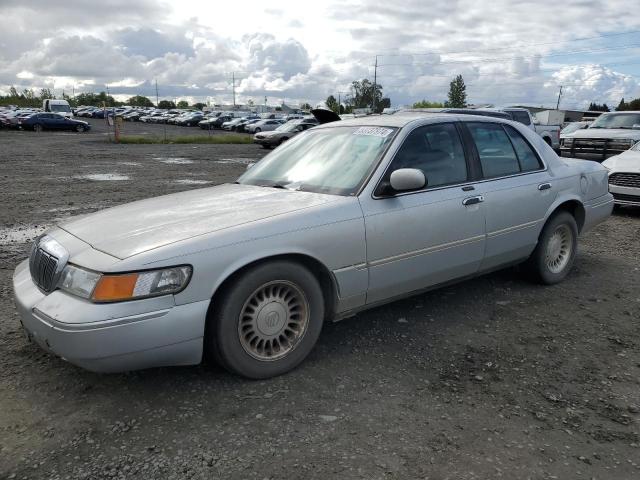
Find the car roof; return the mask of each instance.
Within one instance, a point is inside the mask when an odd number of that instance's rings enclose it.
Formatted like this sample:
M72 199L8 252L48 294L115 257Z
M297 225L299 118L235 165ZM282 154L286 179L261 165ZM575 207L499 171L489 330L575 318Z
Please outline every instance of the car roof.
M390 115L372 115L363 117L359 117L321 124L315 128L325 128L334 126L376 126L385 127L402 128L412 123L419 123L424 120L433 120L435 124L439 121L445 122L446 121L456 120L480 122L495 122L512 124L513 121L497 117L440 112L401 112Z

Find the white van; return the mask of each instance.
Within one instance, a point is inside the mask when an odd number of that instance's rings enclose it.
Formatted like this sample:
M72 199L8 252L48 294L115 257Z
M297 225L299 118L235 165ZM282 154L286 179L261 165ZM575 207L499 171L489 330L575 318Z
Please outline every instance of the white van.
M73 118L73 114L71 108L69 104L66 100L46 99L43 102L43 110L46 112L50 112L59 114L64 116L68 118Z

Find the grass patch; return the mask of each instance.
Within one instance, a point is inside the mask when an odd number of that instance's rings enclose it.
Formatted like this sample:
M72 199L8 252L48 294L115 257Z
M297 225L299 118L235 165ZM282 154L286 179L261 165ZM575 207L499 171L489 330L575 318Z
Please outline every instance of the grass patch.
M120 136L119 143L124 144L252 144L252 136L230 135L214 135L210 136L200 135L193 135L191 136L180 136L168 138L149 136Z

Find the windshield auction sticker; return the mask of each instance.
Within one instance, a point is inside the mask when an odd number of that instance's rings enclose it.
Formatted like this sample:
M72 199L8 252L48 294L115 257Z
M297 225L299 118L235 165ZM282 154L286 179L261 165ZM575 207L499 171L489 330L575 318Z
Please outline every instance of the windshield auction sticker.
M379 127L360 127L352 133L355 135L363 135L381 137L386 137L391 134L393 130L387 128Z

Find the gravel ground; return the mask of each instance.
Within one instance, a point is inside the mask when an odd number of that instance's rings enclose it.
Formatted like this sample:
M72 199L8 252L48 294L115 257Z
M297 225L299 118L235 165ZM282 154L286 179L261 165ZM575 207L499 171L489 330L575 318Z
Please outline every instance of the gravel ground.
M532 286L513 268L372 310L341 322L326 325L316 349L298 370L270 381L249 381L235 377L214 366L157 369L116 375L101 375L84 371L45 353L24 339L12 301L11 274L16 264L27 255L30 239L59 219L138 199L232 180L244 170L246 163L262 156L264 150L252 145L114 145L106 143L103 124L97 121L90 134L0 132L0 478L276 479L284 478L559 479L640 479L640 209L623 209L582 239L576 266L565 282L553 287ZM127 124L128 133L160 131L164 127ZM197 129L167 127L169 135L201 132Z

